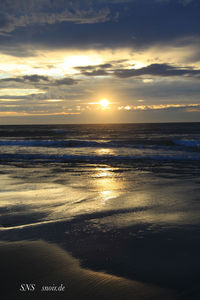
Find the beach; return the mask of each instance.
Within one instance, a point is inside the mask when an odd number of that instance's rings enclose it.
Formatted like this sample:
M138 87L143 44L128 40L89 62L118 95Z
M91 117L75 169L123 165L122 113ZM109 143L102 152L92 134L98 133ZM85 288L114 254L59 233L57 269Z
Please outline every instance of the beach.
M4 289L5 299L28 299L35 296L59 299L174 299L198 299L199 293L200 244L199 239L199 184L200 180L199 123L170 124L77 125L27 126L0 126L0 180L1 184L0 203L0 234L1 276L1 284ZM41 292L42 286L58 287L63 284L66 288L64 293L56 291ZM32 292L20 292L21 284L35 284L39 289Z
M175 299L173 293L163 289L150 285L110 275L100 272L96 272L86 269L81 268L78 261L58 247L52 244L48 244L42 241L28 242L27 241L15 243L1 243L0 248L0 255L5 258L1 263L1 271L3 274L3 280L4 284L2 290L3 299L30 299L28 297L40 299L81 299L136 299L140 300L151 299Z

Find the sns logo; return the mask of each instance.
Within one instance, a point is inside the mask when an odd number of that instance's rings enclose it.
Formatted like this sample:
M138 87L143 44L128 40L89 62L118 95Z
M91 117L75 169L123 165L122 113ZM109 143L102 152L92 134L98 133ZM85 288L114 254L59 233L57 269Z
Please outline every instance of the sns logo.
M36 285L31 283L27 284L21 284L20 289L21 292L34 292L36 287Z

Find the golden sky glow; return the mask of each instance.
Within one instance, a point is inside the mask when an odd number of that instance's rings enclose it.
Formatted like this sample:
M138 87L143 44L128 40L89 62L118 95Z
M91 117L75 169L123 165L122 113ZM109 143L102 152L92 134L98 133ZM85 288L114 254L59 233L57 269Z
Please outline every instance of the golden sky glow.
M151 96L146 88L155 89L155 86L163 86L169 90L167 86L173 84L175 78L146 75L134 78L123 78L118 77L118 72L121 72L122 68L126 68L127 72L137 70L148 68L148 60L155 64L159 49L154 47L138 53L128 49L118 49L114 51L106 50L84 50L80 51L74 50L53 51L45 50L42 53L39 49L35 52L35 56L19 58L4 54L0 54L0 95L1 109L0 116L5 117L44 116L43 118L61 116L62 122L66 122L66 117L80 115L80 121L85 118L91 118L91 122L97 121L104 122L111 120L115 122L119 116L116 112L128 112L130 117L131 112L178 109L184 109L188 112L198 112L199 108L198 100L189 103L187 97L179 99L177 97L166 99L165 103L159 103L153 95ZM167 54L168 59L173 60L175 49L168 48L168 54L163 50L159 56L160 63L164 62ZM107 114L109 109L110 113L105 119L98 118L98 114L93 115L94 121L90 116L93 112L100 110ZM179 85L184 85L184 81L188 77L182 77L179 81ZM138 94L138 85L143 91L145 95ZM189 52L188 47L186 53L182 55L183 61ZM14 107L10 110L13 102L17 103ZM122 56L126 57L125 61L121 60ZM127 121L125 115L123 120ZM139 101L143 105L138 105ZM138 120L135 116L133 120Z
M100 104L102 109L104 110L109 108L110 101L109 103L108 99L104 98L100 100L99 104Z
M123 56L127 60L123 62L123 66L125 66L129 69L139 69L148 65L149 65L149 62L154 63L162 63L167 61L173 64L177 64L177 57L178 59L178 63L185 66L187 59L195 50L189 46L179 47L171 47L169 46L165 49L160 46L156 47L151 47L139 52L126 48L117 49L113 51L111 50L62 50L36 50L34 57L16 57L0 53L0 77L7 75L17 76L20 75L30 75L32 74L45 75L57 77L61 77L67 74L77 74L81 72L73 68L79 67L100 65L110 61L118 63ZM195 66L191 62L188 66ZM158 54L159 56L159 62L158 59ZM200 69L200 64L198 66ZM195 65L197 68L196 62Z

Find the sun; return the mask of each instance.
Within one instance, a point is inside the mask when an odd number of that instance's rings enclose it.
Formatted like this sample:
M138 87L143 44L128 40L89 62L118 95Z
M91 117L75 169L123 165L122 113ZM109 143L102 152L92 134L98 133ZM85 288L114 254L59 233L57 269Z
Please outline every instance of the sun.
M100 100L99 104L100 104L102 109L105 110L103 109L108 109L109 107L110 102L105 98L104 98Z

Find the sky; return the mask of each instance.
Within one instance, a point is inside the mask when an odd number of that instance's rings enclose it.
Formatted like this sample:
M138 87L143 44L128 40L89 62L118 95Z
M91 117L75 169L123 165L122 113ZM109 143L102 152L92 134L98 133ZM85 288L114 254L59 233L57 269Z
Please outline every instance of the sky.
M170 122L185 122L200 121L200 0L194 0L33 0L0 0L0 124L50 124L87 123Z

